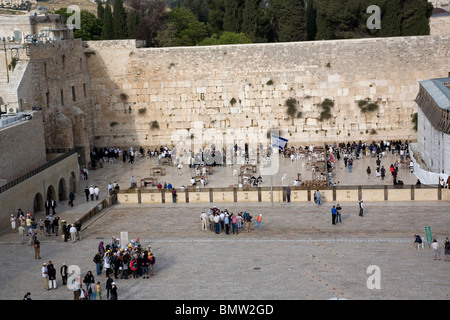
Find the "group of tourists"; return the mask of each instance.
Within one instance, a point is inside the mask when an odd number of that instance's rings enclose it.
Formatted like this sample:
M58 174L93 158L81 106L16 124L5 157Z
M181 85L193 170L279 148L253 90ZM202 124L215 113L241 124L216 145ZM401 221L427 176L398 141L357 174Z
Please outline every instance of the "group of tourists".
M214 206L209 208L208 212L203 211L200 216L202 230L208 230L217 234L224 232L226 234L238 234L243 231L250 232L252 224L253 217L250 213L246 211L242 211L236 214L231 212L227 209L222 210ZM262 214L258 214L256 219L258 230L262 230Z

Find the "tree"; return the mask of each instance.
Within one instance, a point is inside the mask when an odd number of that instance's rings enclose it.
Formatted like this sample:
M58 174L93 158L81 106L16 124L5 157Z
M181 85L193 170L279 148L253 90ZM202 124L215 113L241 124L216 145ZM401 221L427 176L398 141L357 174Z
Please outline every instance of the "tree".
M429 35L430 31L429 23L429 19L432 14L433 10L433 5L426 0L403 0L402 21L402 36L425 35Z
M380 36L386 37L401 36L402 34L401 26L402 22L401 15L401 9L402 5L401 4L402 0L387 0L382 11L381 19L381 23Z
M127 34L128 38L133 39L135 38L137 28L138 24L138 16L135 10L131 10L127 15Z
M182 7L189 9L196 17L198 21L206 23L208 23L209 8L208 7L206 0L185 0Z
M204 46L207 45L217 45L238 44L245 44L252 43L251 39L243 33L225 32L219 37L216 33L210 37L206 38L201 42L200 41L200 45Z
M314 2L313 0L309 0L307 1L306 14L306 21L307 39L311 41L311 40L315 40L315 39L317 32L317 27L316 20L317 12L314 6Z
M198 21L194 14L189 9L176 7L169 14L168 20L169 24L168 30L174 30L172 35L159 32L158 39L167 43L171 41L166 37L172 37L172 45L177 46L190 46L197 45L204 39L210 35L209 30L206 24Z
M295 0L282 0L280 4L280 8L277 14L278 28L278 40L283 42L298 41L302 41L307 40L306 21L305 8L304 10L303 1Z
M242 22L241 31L248 37L253 41L257 38L258 28L259 17L261 14L261 9L259 5L260 0L244 0L244 6L242 12Z
M114 38L113 20L111 7L108 2L105 7L103 18L103 27L101 35L101 39L104 40L110 40Z
M113 31L113 35L114 39L123 39L127 38L127 24L126 26L127 15L122 0L114 0L112 19Z
M137 16L138 24L135 29L134 37L139 40L144 40L147 47L154 47L160 45L157 39L158 33L162 30L168 29L168 13L166 9L167 7L164 1L158 0L149 1L141 0L130 0L128 3Z
M97 40L101 39L102 28L102 24L100 20L93 14L85 10L81 10L80 15L80 29L74 29L74 38L80 38L84 41ZM62 8L55 11L56 14L60 14L63 18L65 24L66 20L73 14L67 12L67 8Z
M242 16L243 0L226 0L224 4L223 27L223 31L238 32L241 30Z
M101 1L97 1L97 18L101 21L103 21L104 13L104 9L103 5Z

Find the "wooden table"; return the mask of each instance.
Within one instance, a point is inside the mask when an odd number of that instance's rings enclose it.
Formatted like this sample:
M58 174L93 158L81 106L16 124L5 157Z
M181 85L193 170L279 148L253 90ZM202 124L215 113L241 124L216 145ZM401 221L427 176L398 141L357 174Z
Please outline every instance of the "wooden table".
M161 165L171 165L172 163L172 159L167 157L163 158L161 158Z
M157 179L156 178L148 177L149 178L144 178L140 180L140 183L141 187L146 187L149 183L152 186L156 186L157 182Z
M161 176L166 174L166 169L161 167L155 167L151 169L151 174L154 176L159 173Z
M203 176L199 175L201 176L196 176L194 177L196 184L197 185L201 185L201 180L203 179L205 182L205 186L206 186L208 182L208 178L207 176Z
M249 164L245 165L243 165L240 167L240 171L241 175L245 173L248 169L250 169L252 173L256 173L257 171L257 165Z

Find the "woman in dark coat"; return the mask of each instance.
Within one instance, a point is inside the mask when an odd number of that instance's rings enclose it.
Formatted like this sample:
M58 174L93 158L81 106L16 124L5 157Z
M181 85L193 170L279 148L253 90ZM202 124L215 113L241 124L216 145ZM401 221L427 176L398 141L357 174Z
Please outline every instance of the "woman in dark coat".
M84 278L83 283L85 283L86 287L86 291L88 289L90 284L93 283L95 283L94 277L91 271L88 271Z

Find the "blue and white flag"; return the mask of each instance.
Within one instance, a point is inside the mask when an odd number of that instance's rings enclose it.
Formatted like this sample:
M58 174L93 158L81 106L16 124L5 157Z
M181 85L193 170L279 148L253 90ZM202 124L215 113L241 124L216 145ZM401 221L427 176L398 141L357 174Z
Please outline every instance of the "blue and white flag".
M271 134L271 143L272 147L277 147L282 150L283 149L284 149L288 141L287 139Z

